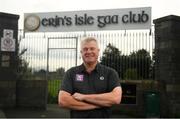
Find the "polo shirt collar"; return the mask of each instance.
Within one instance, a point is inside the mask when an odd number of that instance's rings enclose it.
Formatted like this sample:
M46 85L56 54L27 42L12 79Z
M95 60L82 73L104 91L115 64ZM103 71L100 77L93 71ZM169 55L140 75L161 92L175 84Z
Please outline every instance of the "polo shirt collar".
M86 72L86 69L84 65L85 64L81 64L79 68L79 72ZM96 71L99 72L100 70L100 65L102 64L98 63L97 64L94 70L92 71Z

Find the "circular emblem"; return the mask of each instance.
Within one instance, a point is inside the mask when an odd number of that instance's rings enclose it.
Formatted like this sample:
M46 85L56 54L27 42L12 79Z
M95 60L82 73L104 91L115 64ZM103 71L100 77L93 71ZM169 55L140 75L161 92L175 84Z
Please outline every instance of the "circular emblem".
M10 47L14 44L13 43L12 39L8 38L4 38L3 43L4 46Z
M104 77L102 76L101 75L100 80L104 80Z
M38 16L34 15L30 15L26 17L24 22L24 26L26 30L30 31L34 31L38 29L40 25L40 18Z

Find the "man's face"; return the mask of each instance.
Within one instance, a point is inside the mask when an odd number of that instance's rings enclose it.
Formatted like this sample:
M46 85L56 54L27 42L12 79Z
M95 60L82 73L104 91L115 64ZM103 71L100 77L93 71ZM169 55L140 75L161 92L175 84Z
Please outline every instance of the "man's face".
M96 63L99 55L99 49L96 42L94 41L89 41L91 42L86 42L82 43L81 50L81 54L84 62L88 64L91 64Z

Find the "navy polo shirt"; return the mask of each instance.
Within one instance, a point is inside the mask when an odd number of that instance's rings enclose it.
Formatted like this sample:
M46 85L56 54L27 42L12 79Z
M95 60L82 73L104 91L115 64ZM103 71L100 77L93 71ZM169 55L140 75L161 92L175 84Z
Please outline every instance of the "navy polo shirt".
M67 71L64 78L61 86L61 90L63 90L73 95L76 92L84 94L97 94L111 92L115 87L120 86L120 80L118 74L115 70L111 68L98 63L95 68L90 74L86 72L85 66L83 64L79 66L75 67L73 67ZM98 109L83 111L71 110L71 117L85 117L83 118L92 117L109 117L110 115L110 108L106 107Z

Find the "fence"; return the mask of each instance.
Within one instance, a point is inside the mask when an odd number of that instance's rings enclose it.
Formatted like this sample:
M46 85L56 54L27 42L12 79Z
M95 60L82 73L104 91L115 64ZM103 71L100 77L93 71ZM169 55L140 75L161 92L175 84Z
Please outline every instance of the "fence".
M19 32L20 47L19 51L27 51L21 56L28 64L28 68L32 70L30 71L32 75L31 78L37 79L41 78L51 80L61 80L66 70L73 66L78 65L82 63L82 59L80 54L80 50L79 48L81 39L85 36L92 36L97 38L100 46L100 53L99 62L106 65L112 67L117 70L119 74L122 79L154 79L154 61L153 56L154 56L153 52L154 48L154 33L150 30L138 30L134 31L128 30L129 31L123 30L125 31L109 31L79 32L43 33L25 33L24 35L22 31ZM52 92L56 92L58 86L59 88L59 84L54 82L54 83L50 82L53 88L49 88Z

